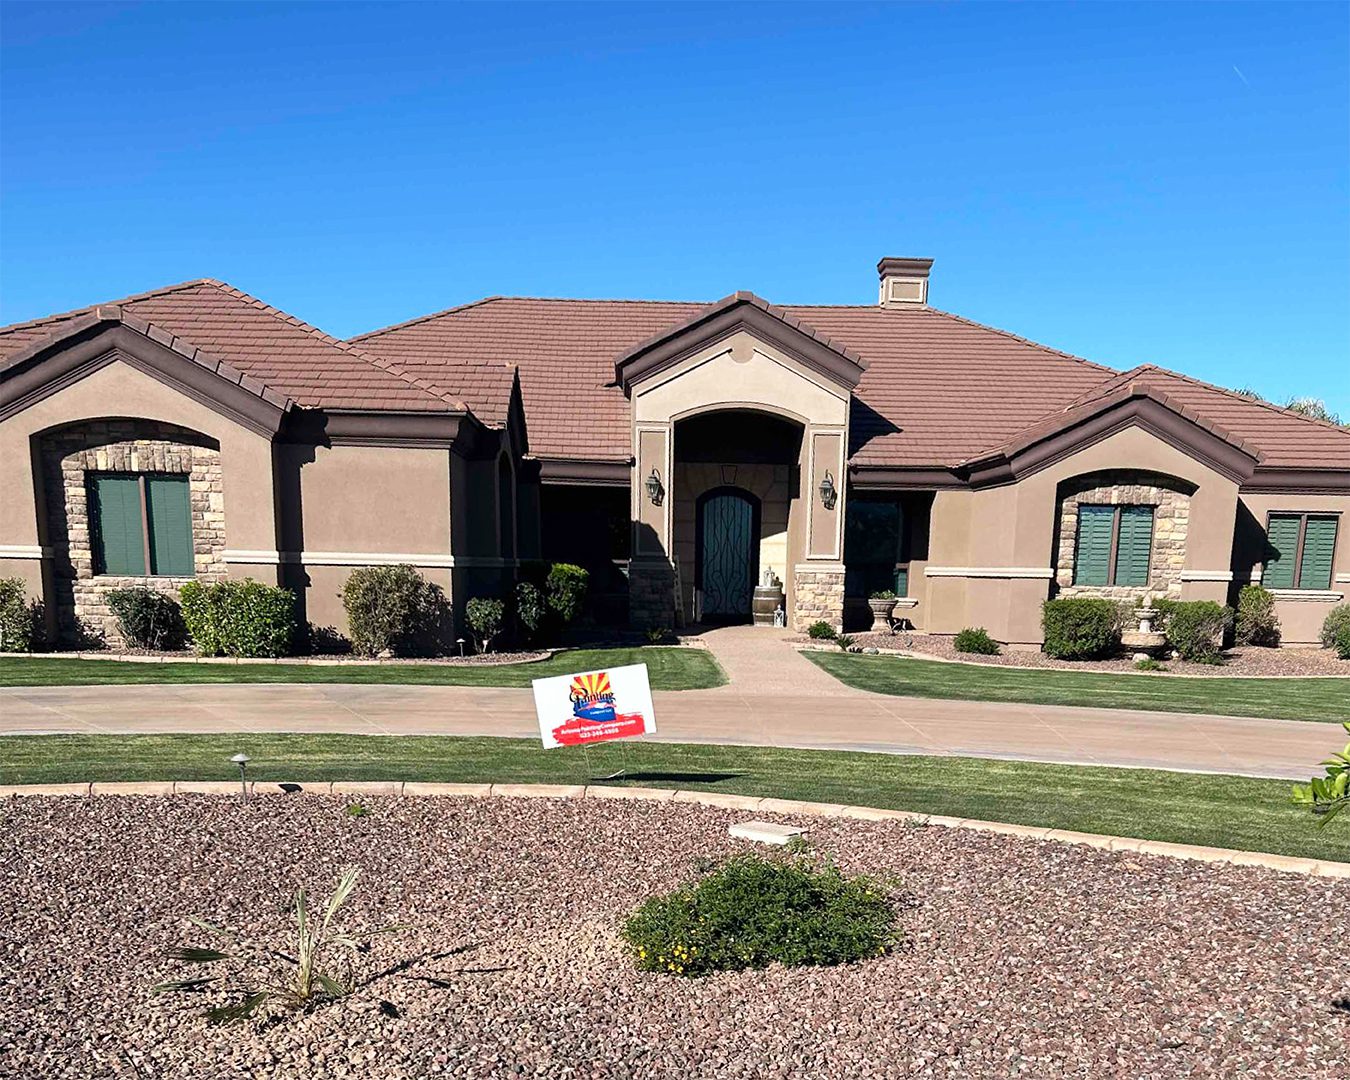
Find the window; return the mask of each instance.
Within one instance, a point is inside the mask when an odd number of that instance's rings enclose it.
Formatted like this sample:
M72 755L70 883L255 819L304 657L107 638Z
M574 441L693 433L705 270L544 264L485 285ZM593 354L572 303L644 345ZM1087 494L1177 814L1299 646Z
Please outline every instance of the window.
M194 566L188 477L184 475L154 474L91 474L88 480L91 536L95 573L119 576L192 576Z
M1330 589L1338 520L1336 516L1301 513L1271 513L1267 523L1267 548L1261 582L1266 588L1324 590Z
M1075 551L1074 584L1088 586L1144 586L1149 582L1154 510L1152 506L1079 505Z
M845 558L846 569L845 594L852 597L867 597L876 591L891 590L902 597L907 595L908 565L902 553L903 516L898 502L867 501L855 498L849 502L846 519Z

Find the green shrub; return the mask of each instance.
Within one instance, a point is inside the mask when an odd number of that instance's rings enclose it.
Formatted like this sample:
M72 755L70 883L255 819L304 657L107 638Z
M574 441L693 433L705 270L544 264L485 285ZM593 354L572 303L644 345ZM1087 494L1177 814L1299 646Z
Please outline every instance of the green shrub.
M279 657L287 654L296 628L295 597L289 590L246 579L242 581L222 581L205 585L196 581L187 582L179 590L180 606L187 630L198 653L209 656L225 655L239 657Z
M477 651L486 654L490 649L492 640L500 633L505 617L505 606L499 598L478 597L468 600L466 607L467 622L475 640Z
M880 884L868 876L845 877L834 866L816 867L806 859L770 860L753 854L731 859L698 882L645 902L625 923L622 933L639 970L693 976L715 972L765 968L775 961L791 966L823 966L857 961L882 955L898 941L894 909Z
M1295 785L1293 789L1293 801L1309 808L1313 813L1322 816L1319 826L1326 825L1350 804L1350 743L1343 750L1334 753L1324 762L1326 776L1311 779L1307 785ZM1350 733L1350 720L1341 725ZM1350 658L1349 648L1342 658Z
M1074 597L1046 601L1043 606L1042 624L1045 641L1042 650L1049 656L1060 659L1092 659L1110 655L1119 648L1122 620L1122 608L1114 601L1096 598Z
M1279 646L1280 636L1279 622L1274 609L1275 599L1270 591L1258 585L1243 586L1239 593L1234 630L1235 644L1271 647Z
M816 640L833 640L836 636L836 632L833 626L824 620L812 623L809 627L807 632L809 637Z
M1154 603L1161 616L1161 624L1158 628L1165 634L1167 643L1181 659L1201 663L1221 663L1224 637L1233 622L1233 609L1213 601L1189 601L1159 600Z
M888 589L873 591L869 596L869 600L887 601L897 599L896 593L892 590Z
M364 656L394 655L399 656L425 655L436 650L445 612L444 596L441 589L421 576L411 565L361 567L352 571L344 584L341 595L353 651Z
M529 581L521 581L516 586L514 592L516 618L519 625L521 638L525 642L530 642L536 639L541 628L547 611L544 595L538 587Z
M1152 657L1146 657L1135 661L1134 665L1137 670L1150 672L1163 671L1167 670L1164 664Z
M1342 660L1350 660L1350 624L1339 629L1333 644L1337 657Z
M962 629L954 638L954 647L956 651L964 653L991 655L999 654L1000 648L997 642L993 640L983 627Z
M177 602L170 596L148 587L131 587L110 591L107 596L108 606L117 620L120 632L126 643L132 647L151 650L174 650L182 647L186 633L182 613Z
M1335 605L1328 613L1325 618L1319 635L1322 646L1326 648L1333 648L1342 630L1350 626L1350 602Z
M565 563L555 563L550 568L545 582L547 606L564 625L573 622L581 612L589 582L589 573L581 567Z
M27 601L25 584L20 578L0 579L0 652L31 652L35 632L37 606Z

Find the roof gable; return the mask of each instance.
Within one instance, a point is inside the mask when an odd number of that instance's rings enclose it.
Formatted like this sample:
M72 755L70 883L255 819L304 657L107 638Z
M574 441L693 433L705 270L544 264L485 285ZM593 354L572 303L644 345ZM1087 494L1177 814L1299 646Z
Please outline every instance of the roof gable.
M777 347L851 391L856 387L867 365L860 355L817 331L782 309L774 307L751 292L737 292L701 310L684 321L623 352L614 362L615 381L628 394L633 384L674 365L693 352L742 330Z

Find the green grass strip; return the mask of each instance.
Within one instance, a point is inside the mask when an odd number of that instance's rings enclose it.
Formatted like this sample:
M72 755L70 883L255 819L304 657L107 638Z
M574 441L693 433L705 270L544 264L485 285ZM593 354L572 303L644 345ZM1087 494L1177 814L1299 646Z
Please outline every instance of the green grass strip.
M726 676L708 651L695 648L634 647L626 648L569 650L539 662L499 665L470 665L390 663L367 665L254 664L145 663L65 658L0 658L0 686L67 686L117 684L210 683L318 683L456 685L507 687L528 687L533 679L595 669L641 663L647 664L653 690L703 689L725 684Z
M34 783L237 778L229 757L240 750L251 755L250 775L259 780L388 780L580 783L626 766L628 783L872 806L1350 862L1350 829L1335 823L1319 831L1312 816L1290 803L1290 784L1284 781L1014 761L647 742L595 746L586 755L573 749L545 751L533 740L480 737L239 734L214 735L14 736L0 738L0 783Z
M1350 718L1350 677L1293 679L1221 677L1183 678L1055 670L1033 670L837 652L807 651L803 655L849 686L889 695L1178 712L1338 723Z

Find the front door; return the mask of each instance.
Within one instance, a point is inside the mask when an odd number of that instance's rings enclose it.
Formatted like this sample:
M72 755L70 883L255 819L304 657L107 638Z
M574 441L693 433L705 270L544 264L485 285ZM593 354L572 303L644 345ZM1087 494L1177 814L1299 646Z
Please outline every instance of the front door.
M755 506L751 496L738 490L724 488L707 493L699 503L700 577L703 618L712 621L733 621L749 618L751 614L755 567Z

